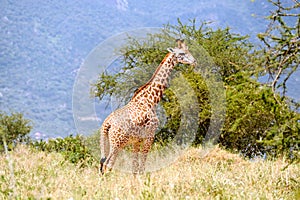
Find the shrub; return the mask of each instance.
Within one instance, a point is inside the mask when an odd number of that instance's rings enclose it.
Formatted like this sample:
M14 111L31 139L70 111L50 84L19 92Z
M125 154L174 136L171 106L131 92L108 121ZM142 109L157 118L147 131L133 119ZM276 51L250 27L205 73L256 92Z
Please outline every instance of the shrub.
M90 150L89 149L85 144L84 139L82 136L78 135L74 136L70 135L70 136L64 138L60 138L50 139L47 141L35 141L31 144L35 149L47 152L56 152L60 153L64 156L66 160L72 162L70 163L78 164L82 167L93 164L95 159L92 155Z
M29 143L30 139L28 135L30 132L32 128L30 120L24 118L22 113L11 113L10 115L6 113L2 112L0 112L0 151L1 153L4 149L4 141L6 142L8 149L9 150L14 149L13 148L16 144L17 143L21 142L22 143Z

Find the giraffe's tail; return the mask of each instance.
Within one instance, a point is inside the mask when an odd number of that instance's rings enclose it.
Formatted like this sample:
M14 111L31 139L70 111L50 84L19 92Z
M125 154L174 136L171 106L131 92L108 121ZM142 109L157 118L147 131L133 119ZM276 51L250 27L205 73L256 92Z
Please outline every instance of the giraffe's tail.
M100 133L100 147L101 153L100 168L100 172L103 173L103 169L104 163L105 162L107 157L108 157L110 147L109 142L108 134L110 127L111 126L107 123L104 123L102 126Z

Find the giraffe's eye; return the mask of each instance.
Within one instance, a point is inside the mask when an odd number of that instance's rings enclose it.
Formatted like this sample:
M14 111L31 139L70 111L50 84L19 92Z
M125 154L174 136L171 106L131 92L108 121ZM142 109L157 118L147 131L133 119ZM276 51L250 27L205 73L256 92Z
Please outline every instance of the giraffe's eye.
M179 55L184 56L186 54L184 53L179 53Z

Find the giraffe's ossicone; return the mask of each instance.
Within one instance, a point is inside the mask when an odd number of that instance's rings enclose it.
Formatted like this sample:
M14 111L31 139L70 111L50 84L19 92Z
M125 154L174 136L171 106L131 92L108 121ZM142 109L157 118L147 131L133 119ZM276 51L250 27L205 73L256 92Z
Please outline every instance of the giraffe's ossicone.
M149 81L137 90L128 104L110 114L103 123L100 132L100 142L101 152L100 171L103 175L107 171L111 170L115 162L119 152L127 145L132 145L133 149L133 164L132 168L134 174L144 172L147 155L149 152L155 136L155 132L158 126L159 121L156 114L156 107L159 102L168 83L168 79L172 70L177 63L196 65L196 61L189 51L183 40L177 40L177 47L173 48L168 48L169 52L162 61Z

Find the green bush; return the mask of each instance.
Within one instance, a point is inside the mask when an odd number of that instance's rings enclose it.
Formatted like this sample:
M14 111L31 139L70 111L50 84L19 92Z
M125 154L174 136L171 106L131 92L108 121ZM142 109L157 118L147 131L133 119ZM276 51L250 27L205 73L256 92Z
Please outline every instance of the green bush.
M10 115L6 113L2 112L0 112L0 151L1 153L4 149L4 141L7 145L9 151L10 150L17 144L15 143L29 143L30 139L28 135L30 132L32 128L30 120L24 118L22 113L11 113Z
M226 118L220 139L220 143L224 146L230 149L241 150L243 154L249 157L254 157L264 153L268 153L273 155L285 153L292 153L295 157L295 154L290 151L295 151L299 148L300 136L299 134L300 126L299 122L300 114L290 108L288 103L283 100L278 104L270 87L264 86L252 79L247 78L246 74L235 74L228 85L226 90L227 108Z
M36 141L32 142L31 146L38 150L44 151L47 152L56 152L60 153L64 156L66 160L72 162L70 163L78 164L83 167L84 166L93 164L95 159L92 155L90 150L89 149L85 144L85 138L79 135L74 136L70 135L70 136L64 138L60 138L50 139L47 141Z

